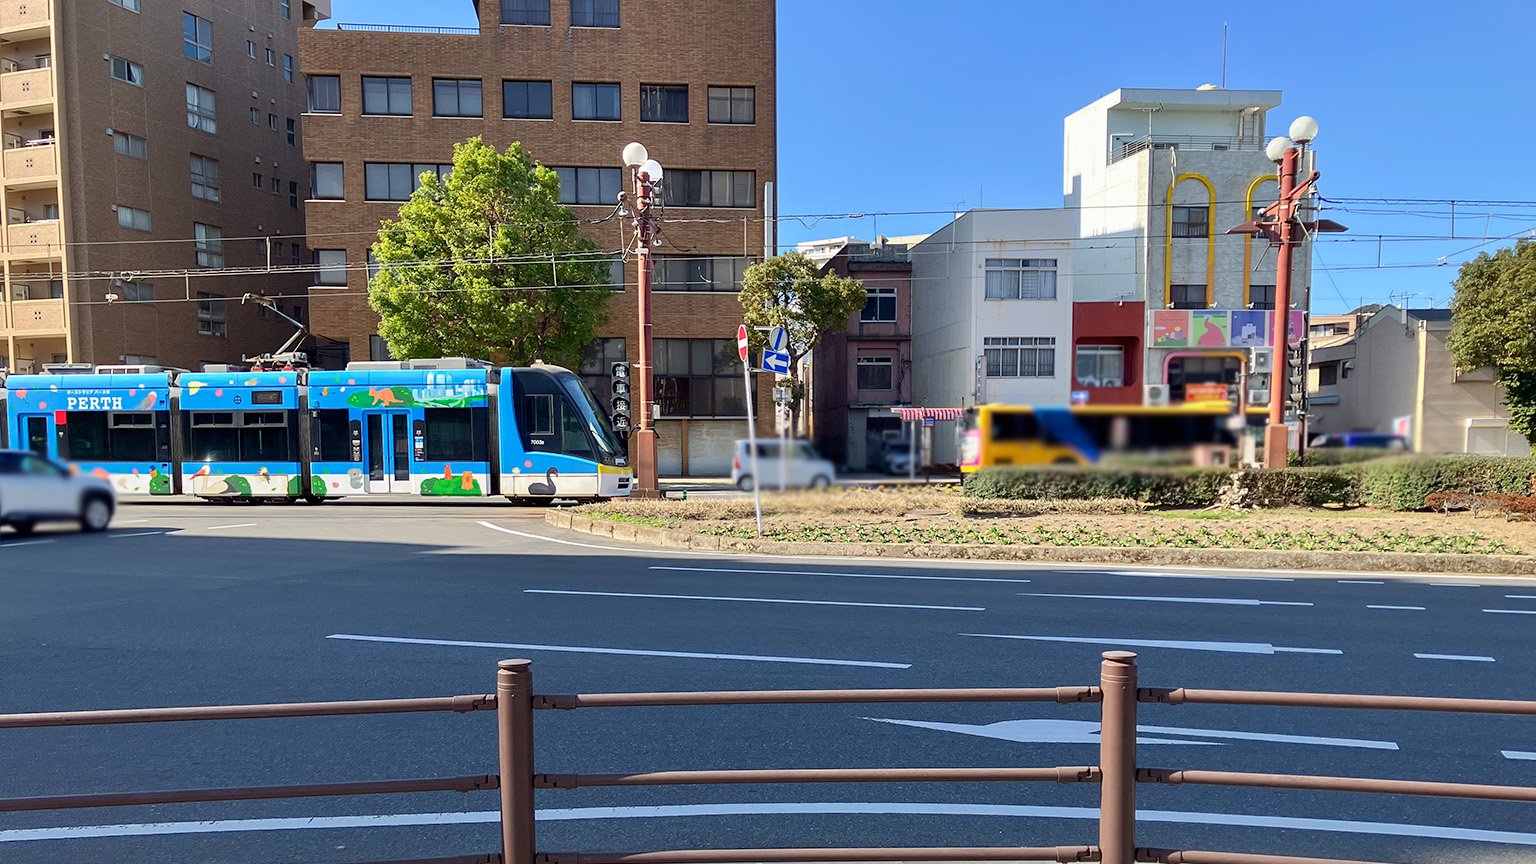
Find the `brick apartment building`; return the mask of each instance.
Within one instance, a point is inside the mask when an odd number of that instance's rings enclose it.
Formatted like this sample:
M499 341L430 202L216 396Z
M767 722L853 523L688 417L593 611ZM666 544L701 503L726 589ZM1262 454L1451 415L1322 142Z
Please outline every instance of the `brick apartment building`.
M520 141L538 161L560 172L565 200L582 219L607 216L628 180L620 154L626 142L641 141L666 169L664 246L656 250L654 312L662 474L716 474L730 471L731 441L744 436L745 398L733 338L742 314L736 298L742 271L765 250L763 203L772 201L776 169L775 74L775 8L770 0L482 0L477 29L341 26L335 30L309 30L300 37L301 66L310 86L309 112L304 115L305 157L314 164L315 183L306 213L317 260L338 265L327 285L312 289L314 331L343 345L352 360L386 357L366 294L365 260L380 220L394 217L422 171L450 162L453 145L477 134L499 149ZM615 283L609 318L581 371L600 397L606 395L609 362L636 359L637 266L631 260ZM629 242L615 221L587 229L602 248L616 253ZM771 381L759 381L758 406L768 407Z
M193 368L275 349L293 330L263 308L237 302L245 292L278 295L286 313L304 316L307 279L293 274L273 277L266 266L303 261L302 194L308 175L298 138L304 88L297 71L298 31L329 15L329 0L186 0L173 4L143 0L0 0L0 182L4 292L0 304L0 368L29 372L54 362L163 364ZM230 274L231 268L249 268L249 275Z

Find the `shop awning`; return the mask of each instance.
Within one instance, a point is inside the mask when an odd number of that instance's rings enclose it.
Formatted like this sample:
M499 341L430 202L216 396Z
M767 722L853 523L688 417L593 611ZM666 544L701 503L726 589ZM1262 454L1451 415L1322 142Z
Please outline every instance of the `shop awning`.
M964 416L964 409L956 408L932 408L898 407L891 410L898 414L903 421L909 422L928 419L948 421L959 420Z

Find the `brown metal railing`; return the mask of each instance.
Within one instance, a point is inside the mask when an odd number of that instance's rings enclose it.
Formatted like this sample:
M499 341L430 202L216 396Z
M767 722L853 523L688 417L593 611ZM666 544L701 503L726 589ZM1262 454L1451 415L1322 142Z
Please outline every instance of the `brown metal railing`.
M1368 862L1210 851L1142 848L1135 846L1137 784L1204 785L1425 796L1536 803L1536 788L1408 780L1275 774L1138 767L1135 750L1138 703L1209 704L1536 715L1536 701L1304 693L1138 688L1136 654L1107 651L1102 659L1099 686L900 690L741 691L534 695L530 660L506 660L498 666L496 694L412 699L39 713L0 715L0 729L197 721L495 710L497 715L498 774L238 788L135 791L0 799L0 812L11 812L184 803L455 791L498 790L501 801L502 850L495 853L372 864L790 864L794 862L955 861L1098 861L1108 864L1372 864ZM595 787L880 782L1097 783L1101 789L1097 845L1039 847L672 850L634 853L549 853L535 850L534 790ZM912 703L1099 703L1101 717L1099 766L982 768L963 767L660 771L618 774L534 773L534 711L630 707L907 702Z

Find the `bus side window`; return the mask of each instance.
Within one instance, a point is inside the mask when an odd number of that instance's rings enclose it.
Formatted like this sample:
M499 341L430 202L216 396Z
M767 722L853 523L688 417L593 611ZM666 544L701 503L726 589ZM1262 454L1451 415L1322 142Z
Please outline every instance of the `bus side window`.
M991 417L991 438L995 441L1021 441L1038 440L1041 436L1040 424L1033 413L994 411Z

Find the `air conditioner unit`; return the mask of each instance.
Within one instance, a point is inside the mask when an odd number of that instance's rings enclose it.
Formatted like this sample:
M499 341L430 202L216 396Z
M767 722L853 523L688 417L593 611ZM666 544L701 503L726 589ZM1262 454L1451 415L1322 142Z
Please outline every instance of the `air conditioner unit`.
M1168 406L1170 401L1170 392L1167 384L1149 384L1144 386L1144 404L1151 406Z
M1252 389L1247 392L1247 403L1251 406L1267 406L1270 401L1270 391L1263 389Z
M1274 352L1272 348L1253 348L1251 352L1251 361L1249 372L1256 374L1266 374L1272 372L1274 367Z

